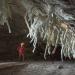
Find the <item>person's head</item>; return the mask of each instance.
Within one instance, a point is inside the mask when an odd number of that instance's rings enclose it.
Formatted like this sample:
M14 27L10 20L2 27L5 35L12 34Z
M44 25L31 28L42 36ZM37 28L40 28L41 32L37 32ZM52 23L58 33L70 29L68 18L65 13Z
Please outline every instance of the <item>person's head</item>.
M23 42L21 42L21 47L24 46L25 43Z

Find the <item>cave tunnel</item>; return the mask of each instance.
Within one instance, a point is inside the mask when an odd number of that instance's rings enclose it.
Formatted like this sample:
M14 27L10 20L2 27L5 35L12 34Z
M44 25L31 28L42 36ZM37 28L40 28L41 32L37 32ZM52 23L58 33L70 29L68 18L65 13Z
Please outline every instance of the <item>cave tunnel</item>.
M18 54L16 48L17 50L17 45L21 43L21 42L25 42L27 45L26 50L26 54L25 58L29 60L61 60L74 59L75 57L75 1L73 0L39 0L10 0L6 1L4 0L2 1L0 3L1 4L0 11L0 60L17 60L18 58ZM55 51L55 53L53 55L52 53L54 49ZM3 1L4 1L5 4L3 4ZM2 8L3 7L5 8Z

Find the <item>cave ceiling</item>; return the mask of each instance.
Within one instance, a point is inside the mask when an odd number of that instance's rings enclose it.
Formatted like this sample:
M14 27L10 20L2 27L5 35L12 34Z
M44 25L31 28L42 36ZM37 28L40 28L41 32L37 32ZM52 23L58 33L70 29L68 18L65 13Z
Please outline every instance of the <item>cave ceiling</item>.
M9 29L11 28L9 27L13 27L14 25L13 26L9 26L8 23L8 17L13 18L11 19L15 19L13 17L14 15L16 20L18 18L15 16L20 16L24 17L26 15L26 11L31 17L31 13L35 16L40 16L38 15L43 16L45 16L43 17L47 16L52 12L53 12L63 21L67 22L71 25L74 26L75 22L75 18L74 20L75 16L75 1L73 0L0 0L0 18L1 16L0 20L0 24L3 25L4 25L5 21L6 22L8 26L9 32L10 32L12 31L10 30L14 28ZM16 26L14 27L19 27L19 24L18 26ZM48 11L53 10L50 12ZM19 17L18 20L20 19ZM18 28L15 29L17 30ZM25 28L24 26L23 28ZM20 25L21 28L23 27L21 27Z

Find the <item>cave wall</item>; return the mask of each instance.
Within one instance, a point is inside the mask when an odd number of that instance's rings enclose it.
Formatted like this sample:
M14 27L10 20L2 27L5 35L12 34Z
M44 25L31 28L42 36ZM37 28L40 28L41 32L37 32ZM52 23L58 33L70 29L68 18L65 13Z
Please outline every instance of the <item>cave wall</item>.
M8 28L6 24L2 25L0 25L0 59L11 59L12 57L12 59L17 57L17 49L16 51L17 47L17 46L20 42L25 41L23 42L28 42L28 40L26 36L27 36L27 33L28 31L24 21L23 17L18 14L14 13L12 15L12 19L8 18L10 26L12 33L10 33L8 32Z

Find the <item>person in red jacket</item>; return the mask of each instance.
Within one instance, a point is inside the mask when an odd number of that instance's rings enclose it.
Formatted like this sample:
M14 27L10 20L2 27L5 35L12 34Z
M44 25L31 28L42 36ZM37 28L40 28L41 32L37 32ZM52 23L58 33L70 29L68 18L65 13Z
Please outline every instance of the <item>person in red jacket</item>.
M20 46L17 48L19 57L20 60L21 58L24 62L24 58L25 50L25 43L23 42L21 42Z

